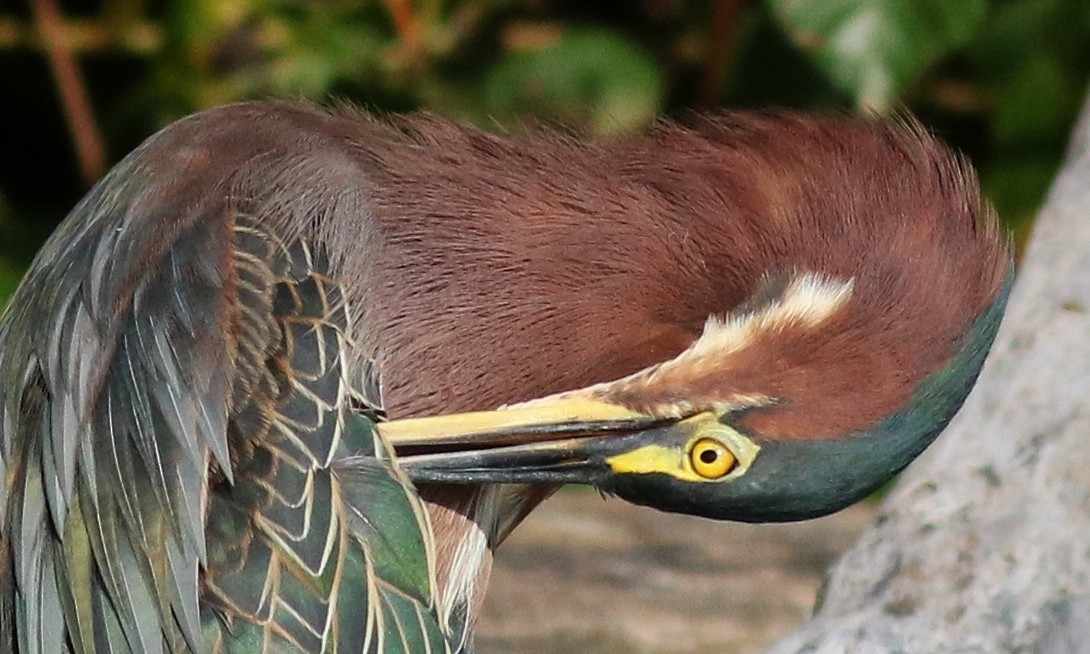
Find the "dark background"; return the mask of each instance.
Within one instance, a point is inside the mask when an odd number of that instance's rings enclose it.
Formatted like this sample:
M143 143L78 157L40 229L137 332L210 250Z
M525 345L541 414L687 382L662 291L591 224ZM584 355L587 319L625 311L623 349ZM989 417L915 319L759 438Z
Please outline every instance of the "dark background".
M654 118L722 108L783 106L818 111L910 112L974 161L988 194L1021 244L1056 169L1090 76L1090 0L337 0L0 0L0 307L43 240L100 174L151 133L188 112L245 98L285 97L327 102L346 100L376 111L430 110L500 131L530 120L559 124L592 137L643 131ZM756 652L806 617L824 569L875 513L866 503L821 521L771 527L712 523L599 500L594 493L574 491L558 494L519 529L501 552L478 632L482 652Z
M511 128L531 118L576 129L590 137L644 129L657 116L678 116L697 108L787 106L822 111L911 112L972 159L980 171L985 189L1017 236L1024 236L1057 165L1090 73L1090 3L1083 0L610 0L371 0L233 0L0 0L0 304L9 293L43 239L101 173L156 129L190 112L243 98L284 97L350 101L376 111L431 110L493 129Z

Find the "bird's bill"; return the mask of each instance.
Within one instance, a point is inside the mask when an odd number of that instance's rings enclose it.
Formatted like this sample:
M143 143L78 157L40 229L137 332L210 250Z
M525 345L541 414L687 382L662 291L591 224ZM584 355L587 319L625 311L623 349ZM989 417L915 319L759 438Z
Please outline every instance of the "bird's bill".
M379 430L396 452L399 463L414 481L457 483L527 483L542 482L569 483L590 482L602 454L603 439L616 440L618 436L641 432L662 421L614 404L586 398L542 400L530 405L495 410L388 421L379 425Z
M415 447L507 445L539 440L548 440L554 435L643 428L661 420L615 404L593 399L574 398L540 401L532 404L494 410L414 418L397 419L381 423L379 429L389 444L399 449Z
M399 464L415 482L472 483L576 483L597 484L608 475L617 473L664 472L677 475L692 443L735 433L719 423L718 417L708 413L681 420L646 415L614 404L586 398L549 400L516 408L442 416L396 420L380 424L379 429L396 452Z

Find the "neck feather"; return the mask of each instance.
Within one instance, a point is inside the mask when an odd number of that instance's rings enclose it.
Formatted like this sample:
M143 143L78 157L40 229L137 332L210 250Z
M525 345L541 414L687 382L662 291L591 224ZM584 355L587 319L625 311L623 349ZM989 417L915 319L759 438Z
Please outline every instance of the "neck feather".
M890 126L848 118L817 119L786 114L737 114L700 120L695 127L662 126L647 137L586 145L547 132L507 140L433 118L407 119L394 136L368 149L375 192L371 205L385 251L378 275L363 281L384 286L383 302L372 306L373 341L383 366L388 409L402 415L488 408L621 379L704 346L714 333L737 334L763 324L761 343L734 351L727 366L703 379L707 387L674 387L671 391L774 398L780 409L753 413L753 427L772 437L829 437L869 426L902 406L918 383L952 357L960 337L998 294L1010 260L991 211L981 200L974 176L963 163L915 126ZM791 312L803 306L783 292L810 279L843 292L818 322L768 312L770 297Z

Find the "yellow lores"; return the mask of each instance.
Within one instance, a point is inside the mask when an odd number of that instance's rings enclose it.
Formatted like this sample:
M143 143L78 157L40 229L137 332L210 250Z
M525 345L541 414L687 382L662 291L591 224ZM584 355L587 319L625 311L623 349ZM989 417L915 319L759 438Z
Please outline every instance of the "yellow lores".
M737 477L745 473L756 457L760 447L737 431L721 423L713 412L705 412L678 423L678 427L691 429L693 433L683 448L667 444L651 444L607 458L606 462L614 473L632 473L637 474L660 473L685 481L698 482L720 481Z

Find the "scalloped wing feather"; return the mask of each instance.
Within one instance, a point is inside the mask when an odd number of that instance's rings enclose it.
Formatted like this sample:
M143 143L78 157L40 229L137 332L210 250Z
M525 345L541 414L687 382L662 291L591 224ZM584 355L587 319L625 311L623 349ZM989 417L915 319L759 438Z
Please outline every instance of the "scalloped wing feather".
M116 168L81 204L40 254L0 324L0 615L0 649L16 652L447 652L452 648L434 607L434 557L430 525L415 491L394 464L370 417L351 408L373 396L374 379L350 386L350 312L322 251L297 238L286 243L265 227L265 221L233 211L222 202L199 202L195 207L146 203L148 178L139 151Z

